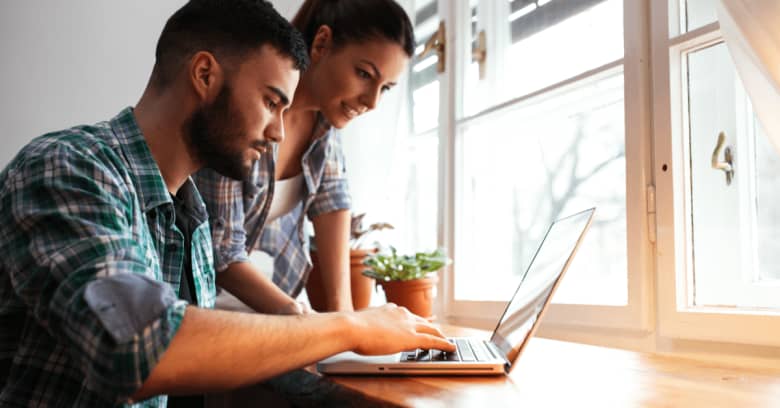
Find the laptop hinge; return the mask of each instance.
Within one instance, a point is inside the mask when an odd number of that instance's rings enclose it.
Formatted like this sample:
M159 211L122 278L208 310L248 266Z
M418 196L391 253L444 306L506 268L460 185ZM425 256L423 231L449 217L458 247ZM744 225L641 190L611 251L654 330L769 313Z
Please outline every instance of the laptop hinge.
M648 240L655 245L657 236L656 207L656 193L655 186L649 183L646 190L646 200L648 233Z
M496 357L501 359L505 361L504 368L506 373L509 373L511 367L511 363L508 360L506 355L501 350L493 341L485 341L485 343L488 347L489 351Z

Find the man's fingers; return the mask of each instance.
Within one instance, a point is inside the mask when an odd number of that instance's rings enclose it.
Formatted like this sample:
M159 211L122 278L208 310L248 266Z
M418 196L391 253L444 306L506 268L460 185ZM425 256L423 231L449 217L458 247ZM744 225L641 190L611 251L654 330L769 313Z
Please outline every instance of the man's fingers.
M441 350L447 352L452 352L456 351L456 346L447 340L443 338L428 334L420 334L419 336L426 344L420 348L434 349Z
M446 336L436 327L431 325L427 322L421 322L416 327L416 332L424 333L443 338Z
M454 344L450 343L442 332L436 327L432 326L429 324L419 324L416 329L419 334L428 341L433 341L435 344L427 348L433 348L449 352L454 352L456 348Z

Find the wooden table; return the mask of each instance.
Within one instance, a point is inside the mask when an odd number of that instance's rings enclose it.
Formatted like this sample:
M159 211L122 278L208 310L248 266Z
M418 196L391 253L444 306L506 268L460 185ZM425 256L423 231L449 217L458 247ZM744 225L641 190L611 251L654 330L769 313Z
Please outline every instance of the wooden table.
M258 387L234 393L230 403L221 406L289 406L394 406L431 407L626 407L780 407L780 367L754 367L720 364L543 339L534 337L509 376L489 377L446 377L322 376L311 367L291 373L263 384L265 392L276 395L258 394ZM443 331L449 335L460 336L474 332L474 330L443 326Z
M433 407L694 407L780 407L780 369L721 365L667 356L598 347L538 338L534 338L520 357L510 375L505 377L466 378L452 377L382 377L326 376L330 381L355 391L368 398L400 406ZM462 335L464 330L444 325L443 330L449 335Z

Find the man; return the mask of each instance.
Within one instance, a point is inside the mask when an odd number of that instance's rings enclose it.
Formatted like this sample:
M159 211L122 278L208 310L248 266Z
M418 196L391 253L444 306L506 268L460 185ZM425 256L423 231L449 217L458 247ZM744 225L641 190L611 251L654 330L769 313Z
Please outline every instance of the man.
M147 89L134 109L127 108L110 121L47 134L28 144L0 175L0 385L0 406L113 406L135 403L147 406L166 406L167 395L196 394L248 385L346 350L379 355L418 347L454 350L433 326L402 309L391 306L358 313L340 313L303 316L268 316L209 310L215 295L210 235L202 201L188 176L205 165L233 178L242 178L269 146L283 137L281 118L306 63L305 47L297 32L265 2L258 0L192 0L170 18L159 39L154 70Z

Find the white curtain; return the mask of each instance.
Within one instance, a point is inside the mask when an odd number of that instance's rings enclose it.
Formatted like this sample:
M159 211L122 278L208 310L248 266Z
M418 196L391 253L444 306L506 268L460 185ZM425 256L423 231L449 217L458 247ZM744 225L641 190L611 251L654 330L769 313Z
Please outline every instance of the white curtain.
M721 29L728 48L760 122L777 151L780 152L780 0L718 0L718 15Z

